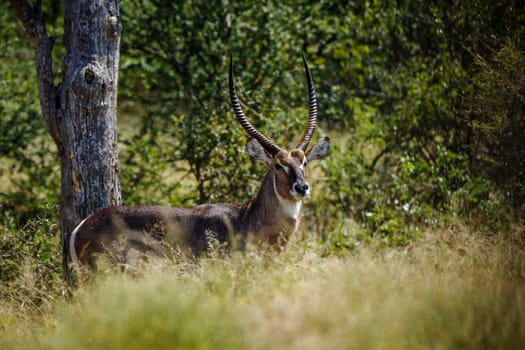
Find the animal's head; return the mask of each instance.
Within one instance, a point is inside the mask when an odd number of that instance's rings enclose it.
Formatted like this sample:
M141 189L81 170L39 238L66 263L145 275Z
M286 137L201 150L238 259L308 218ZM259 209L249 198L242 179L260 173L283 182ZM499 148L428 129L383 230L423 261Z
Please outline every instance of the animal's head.
M310 149L308 147L316 126L317 118L317 105L313 81L306 59L303 54L303 60L308 88L309 104L309 118L304 132L298 145L290 150L282 149L255 129L244 114L236 94L233 75L233 63L230 61L229 84L230 96L234 112L239 122L252 138L248 141L247 150L252 157L265 163L269 172L273 173L275 190L285 200L293 202L302 200L310 194L310 187L306 179L306 167L309 162L322 158L327 154L330 144L329 138L325 137Z

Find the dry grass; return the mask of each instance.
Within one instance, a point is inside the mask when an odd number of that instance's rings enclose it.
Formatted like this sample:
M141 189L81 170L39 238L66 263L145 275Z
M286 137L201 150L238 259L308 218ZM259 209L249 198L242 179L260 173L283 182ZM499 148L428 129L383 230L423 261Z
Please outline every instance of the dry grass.
M141 277L110 273L99 275L91 284L79 288L70 301L57 297L45 311L23 310L12 300L4 300L0 306L0 349L36 348L105 349L189 349L387 349L460 348L525 349L525 251L519 237L483 237L468 232L468 228L429 231L424 239L404 249L376 251L372 249L363 249L345 257L321 257L319 244L312 242L296 242L279 256L268 253L235 254L227 258L212 257L202 260L199 265L177 262L155 263L145 269ZM24 276L26 284L31 284L31 276Z

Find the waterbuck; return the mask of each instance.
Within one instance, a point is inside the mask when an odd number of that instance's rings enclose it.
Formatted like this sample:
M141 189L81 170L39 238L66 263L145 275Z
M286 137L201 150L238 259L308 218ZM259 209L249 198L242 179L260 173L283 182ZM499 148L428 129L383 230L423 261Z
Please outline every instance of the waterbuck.
M86 264L92 268L96 268L96 257L100 254L107 254L125 263L136 254L152 253L158 255L165 255L168 247L173 246L196 258L210 247L210 240L228 245L232 249L244 249L247 243L266 244L281 249L298 227L303 199L309 196L310 187L306 179L306 167L308 162L322 158L327 154L329 147L329 139L325 137L309 150L307 149L315 129L317 117L317 104L313 82L307 62L303 54L303 60L308 88L309 104L309 116L305 131L296 147L289 151L282 149L256 130L244 114L236 94L234 82L232 60L229 69L229 92L234 113L239 123L251 137L247 144L247 151L253 158L266 164L267 171L256 197L243 205L225 203L205 204L192 208L179 208L159 206L121 206L106 208L86 218L67 236L66 241L69 259L76 264Z

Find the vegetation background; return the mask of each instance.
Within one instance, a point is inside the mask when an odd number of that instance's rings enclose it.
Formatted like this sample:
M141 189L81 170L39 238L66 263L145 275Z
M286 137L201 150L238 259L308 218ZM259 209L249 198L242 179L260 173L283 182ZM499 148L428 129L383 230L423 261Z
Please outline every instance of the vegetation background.
M54 146L45 131L39 109L32 47L8 4L0 4L0 341L0 348L50 347L55 348L319 348L321 344L329 348L522 348L525 343L524 237L525 201L525 9L522 1L298 1L294 2L125 0L121 2L122 32L119 101L120 170L124 204L155 204L189 206L204 202L242 202L254 195L263 171L244 154L245 134L235 123L227 97L227 63L233 54L240 95L250 118L262 131L282 145L294 144L307 116L306 90L301 63L301 51L307 54L314 77L320 110L318 136L329 135L335 142L326 161L311 170L314 192L305 209L300 234L283 255L255 252L223 258L213 253L197 265L176 261L152 266L138 278L103 272L92 285L81 286L69 300L61 277L57 209L60 179ZM43 2L50 33L56 38L55 67L60 71L63 18L59 2Z

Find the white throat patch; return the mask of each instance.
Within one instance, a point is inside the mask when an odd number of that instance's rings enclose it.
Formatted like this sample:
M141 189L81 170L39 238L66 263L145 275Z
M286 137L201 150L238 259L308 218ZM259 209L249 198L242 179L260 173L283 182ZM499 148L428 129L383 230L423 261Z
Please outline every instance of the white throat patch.
M273 185L275 194L282 208L284 215L290 218L297 219L299 218L302 206L302 201L295 201L291 202L286 200L280 196L276 188L275 181L275 174L273 177Z

